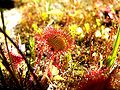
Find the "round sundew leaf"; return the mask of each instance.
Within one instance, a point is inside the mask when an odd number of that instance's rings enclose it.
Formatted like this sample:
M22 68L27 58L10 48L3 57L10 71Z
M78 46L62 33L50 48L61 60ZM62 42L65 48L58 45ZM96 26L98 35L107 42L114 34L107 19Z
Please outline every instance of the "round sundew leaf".
M104 72L106 71L102 70L99 70L95 71L97 70L93 70L91 71L86 74L85 75L83 80L81 81L80 82L78 86L76 86L76 90L106 90L106 86L105 88L106 84L107 76Z
M49 45L56 51L65 50L66 46L66 43L64 38L59 36L60 35L51 35L47 40Z
M23 59L21 55L14 54L13 52L10 52L10 56L12 60L13 65L16 67L17 67L19 63L23 61Z
M64 32L60 29L56 29L51 26L50 26L46 28L45 29L43 32L43 38L45 42L46 46L47 44L49 49L51 52L51 50L55 52L66 52L68 48L69 50L71 46L71 45L73 42L72 38L69 33L70 32L64 31Z

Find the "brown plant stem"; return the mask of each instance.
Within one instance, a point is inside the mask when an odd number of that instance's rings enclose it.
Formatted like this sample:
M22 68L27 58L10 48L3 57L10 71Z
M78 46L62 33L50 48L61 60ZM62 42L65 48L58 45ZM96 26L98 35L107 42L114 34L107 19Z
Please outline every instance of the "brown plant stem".
M7 39L5 35L4 34L5 40L5 42L8 54L10 60L12 71L13 69L13 74L15 71L14 69L13 66L10 55L8 45ZM3 9L1 9L1 16L3 27L3 31L6 32L6 30L4 18Z
M33 74L33 69L30 65L30 62L29 64L25 56L19 48L9 36L0 28L0 30L10 41L15 47L21 55L25 61L26 65L27 63L28 71L29 69L38 87L42 88L39 81L38 80L36 75L35 74L34 72Z
M2 63L9 72L11 75L16 84L17 87L20 88L21 88L21 87L18 80L17 79L9 66L9 63L8 63L3 51L0 45L0 52L3 58L0 59L2 59Z

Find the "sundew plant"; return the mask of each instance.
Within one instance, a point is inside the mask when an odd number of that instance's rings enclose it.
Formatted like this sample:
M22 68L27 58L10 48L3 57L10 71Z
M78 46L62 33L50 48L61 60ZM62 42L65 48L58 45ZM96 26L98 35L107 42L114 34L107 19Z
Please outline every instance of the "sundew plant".
M119 90L120 88L120 41L120 0L67 0L63 1L59 0L13 0L1 0L0 3L1 20L0 27L0 90L6 89L13 90L19 89L22 90ZM20 19L16 19L12 13L16 12L15 15L19 15ZM16 20L8 21L10 16Z

